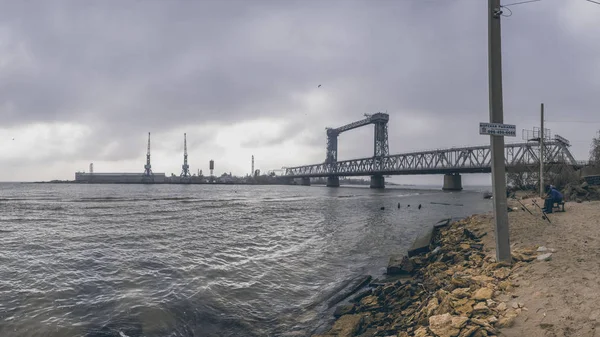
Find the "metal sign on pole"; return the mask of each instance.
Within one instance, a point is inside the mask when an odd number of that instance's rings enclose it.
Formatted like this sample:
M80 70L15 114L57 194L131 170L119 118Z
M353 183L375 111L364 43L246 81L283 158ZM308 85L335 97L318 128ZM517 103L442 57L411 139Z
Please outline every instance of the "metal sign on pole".
M508 223L505 166L504 145L504 136L490 135L491 151L492 181L494 205L495 236L496 246L496 257L498 261L511 262L511 258ZM502 72L501 51L501 25L500 21L502 13L500 4L500 0L488 0L488 49L489 81L489 97L490 123L494 123L503 124Z
M516 137L516 125L505 124L495 123L480 123L480 135L484 135L507 136Z

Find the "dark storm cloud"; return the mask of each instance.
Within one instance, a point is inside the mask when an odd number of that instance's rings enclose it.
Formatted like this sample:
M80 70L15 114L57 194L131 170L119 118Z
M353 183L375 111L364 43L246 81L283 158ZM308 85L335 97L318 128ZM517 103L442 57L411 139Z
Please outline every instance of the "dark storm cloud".
M14 122L46 120L97 119L128 128L177 125L196 122L250 119L281 114L287 107L292 92L316 85L314 73L327 74L328 64L321 61L320 47L332 53L331 46L321 46L322 42L334 42L335 36L328 40L315 38L319 24L326 17L315 8L306 7L303 14L315 16L315 28L311 28L311 19L304 20L301 13L294 13L294 2L282 8L269 1L257 6L255 2L229 1L218 2L112 1L97 3L73 2L11 2L2 19L10 28L12 40L24 44L31 55L33 64L30 68L11 73L2 83L2 100L15 106L16 113L2 117L15 118Z
M488 119L487 86L487 31L486 2L481 0L333 1L111 1L5 1L0 12L0 52L17 55L7 66L0 66L0 115L5 125L17 125L35 121L73 121L91 125L94 131L87 148L101 154L109 137L122 145L117 149L107 150L106 158L123 159L141 151L145 132L204 123L226 126L236 122L268 118L297 125L272 138L243 140L244 147L277 145L293 137L309 145L324 147L324 126L338 126L363 117L362 113L388 110L390 114L390 148L395 152L448 145L477 144L488 141L476 134L477 123ZM566 5L560 0L547 0L513 8L513 16L503 19L503 44L505 112L507 122L537 119L537 107L542 100L554 114L570 113L583 120L596 114L598 74L589 68L598 62L599 46L590 37L572 34L560 19ZM318 83L337 109L303 119L295 95L314 90ZM353 152L366 153L372 147L362 134L357 146L347 146L349 158ZM417 140L413 120L428 119L430 130ZM451 127L451 138L438 136ZM600 19L600 6L590 5L590 11L597 10Z

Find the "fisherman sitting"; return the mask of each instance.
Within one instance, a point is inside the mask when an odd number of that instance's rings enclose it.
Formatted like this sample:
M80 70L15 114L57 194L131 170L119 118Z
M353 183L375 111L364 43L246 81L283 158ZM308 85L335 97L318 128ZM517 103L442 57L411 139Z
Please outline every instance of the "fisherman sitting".
M544 206L544 212L547 213L552 213L552 211L554 203L560 204L563 200L563 196L554 186L550 185L546 187L546 193L547 193Z

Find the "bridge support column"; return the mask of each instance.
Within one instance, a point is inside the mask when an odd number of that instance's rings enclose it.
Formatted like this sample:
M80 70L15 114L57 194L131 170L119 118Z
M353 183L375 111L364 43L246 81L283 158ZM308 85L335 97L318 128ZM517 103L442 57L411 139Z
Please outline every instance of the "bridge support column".
M385 188L385 180L383 175L372 175L370 179L370 188L374 188L381 189Z
M304 186L309 186L311 185L310 180L310 178L306 177L305 178L301 178L301 185Z
M337 176L328 176L327 178L327 182L326 186L329 187L339 187L340 185L339 181L339 177Z
M444 179L443 190L452 191L459 191L463 189L462 186L462 180L460 174L456 173L454 174L446 174L444 175Z

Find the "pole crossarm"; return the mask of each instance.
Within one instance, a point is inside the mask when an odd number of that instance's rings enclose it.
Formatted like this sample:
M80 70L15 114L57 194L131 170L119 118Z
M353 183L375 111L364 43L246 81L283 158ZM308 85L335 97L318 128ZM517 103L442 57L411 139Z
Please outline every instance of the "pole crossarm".
M490 145L482 146L455 148L416 152L378 157L373 157L334 162L334 164L325 163L295 167L286 167L284 176L293 178L310 177L343 176L365 176L377 174L392 175L442 174L451 173L484 173L491 172L491 160ZM505 164L507 169L524 169L539 165L539 143L516 143L505 145ZM563 163L574 166L579 165L570 152L566 143L558 140L544 142L544 163Z

